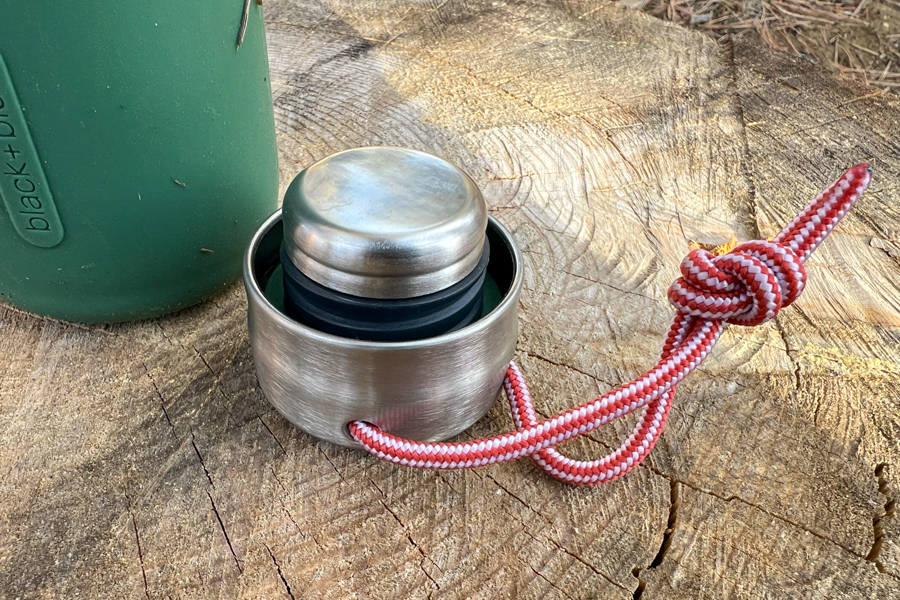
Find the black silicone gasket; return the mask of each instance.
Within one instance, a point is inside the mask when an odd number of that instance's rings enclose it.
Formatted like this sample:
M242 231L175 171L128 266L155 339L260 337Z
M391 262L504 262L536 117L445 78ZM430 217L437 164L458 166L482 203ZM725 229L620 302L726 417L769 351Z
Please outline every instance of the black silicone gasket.
M490 244L487 236L485 241L483 253L476 267L462 280L439 292L408 299L376 299L359 297L332 290L314 281L298 270L281 247L281 260L284 272L285 310L289 316L321 331L345 337L373 341L408 341L428 338L459 329L472 323L481 316L484 281L490 257Z

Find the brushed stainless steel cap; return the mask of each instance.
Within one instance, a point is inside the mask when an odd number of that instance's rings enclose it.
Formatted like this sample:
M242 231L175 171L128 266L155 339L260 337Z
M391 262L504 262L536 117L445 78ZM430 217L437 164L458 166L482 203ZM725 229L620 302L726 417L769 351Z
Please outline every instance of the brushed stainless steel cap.
M301 172L288 187L283 204L285 252L293 264L310 279L333 290L367 298L392 299L417 297L443 290L465 278L478 264L483 251L488 218L483 196L472 180L457 167L435 156L414 150L388 147L369 147L349 150L324 158Z

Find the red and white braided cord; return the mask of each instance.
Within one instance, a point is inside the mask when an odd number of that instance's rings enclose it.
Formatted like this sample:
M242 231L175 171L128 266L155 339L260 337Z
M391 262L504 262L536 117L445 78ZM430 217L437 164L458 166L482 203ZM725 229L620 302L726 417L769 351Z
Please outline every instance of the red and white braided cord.
M393 436L368 423L356 421L349 424L350 432L369 453L398 464L432 469L458 469L487 465L529 456L552 477L571 483L589 485L614 480L638 465L655 445L666 422L677 384L709 355L727 323L755 325L767 322L799 296L807 280L803 264L855 203L871 181L871 171L865 163L852 168L813 201L771 241L752 241L741 244L725 255L716 256L704 250L692 250L681 265L682 276L669 288L668 299L678 310L664 342L659 362L642 376L587 403L539 422L527 385L515 362L508 366L504 386L517 430L486 439L454 443L415 442ZM584 434L638 409L642 411L633 432L618 449L598 461L578 461L563 456L554 447L558 444Z

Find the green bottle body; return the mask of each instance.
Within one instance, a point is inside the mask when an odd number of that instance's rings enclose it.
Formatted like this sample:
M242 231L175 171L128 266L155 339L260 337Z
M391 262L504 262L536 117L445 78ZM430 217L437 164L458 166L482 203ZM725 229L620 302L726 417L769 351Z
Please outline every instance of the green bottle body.
M257 227L277 206L278 173L273 114L261 7L253 2L243 45L235 47L244 0L163 1L125 4L98 1L0 0L0 259L0 299L34 313L70 321L107 322L152 317L192 305L239 278L242 252Z

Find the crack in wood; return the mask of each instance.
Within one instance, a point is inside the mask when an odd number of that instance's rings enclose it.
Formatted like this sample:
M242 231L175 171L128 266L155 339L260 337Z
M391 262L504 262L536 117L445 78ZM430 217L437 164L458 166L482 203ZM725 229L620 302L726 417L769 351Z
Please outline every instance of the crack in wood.
M434 472L437 479L449 488L454 493L459 496L462 495L447 479L444 474L441 470L435 470Z
M659 567L662 563L669 550L677 524L678 512L680 501L678 483L674 478L667 478L670 486L669 503L669 510L666 528L663 533L663 537L658 550L655 556L646 568L636 567L632 570L633 576L638 580L638 584L633 594L633 600L640 600L646 589L646 583L640 575L644 572Z
M322 448L320 443L317 444L317 449L322 455L330 465L335 472L339 477L341 481L346 483L346 479L341 472L336 466L329 456L325 452Z
M588 561L579 556L575 553L569 550L557 541L551 537L545 535L545 538L559 550L585 566L595 574L599 576L615 587L625 590L626 588L612 579L601 571ZM530 536L531 534L525 530Z
M520 559L522 563L526 565L531 571L541 579L548 583L552 588L556 590L560 593L566 598L573 600L575 600L573 596L572 596L564 590L556 585L557 584L541 573L531 565Z
M640 576L642 569L641 567L635 567L632 571L632 575L638 580L638 584L634 591L632 596L633 600L640 600L646 588L646 583Z
M163 327L159 319L155 319L154 323L160 331L163 337L168 343L172 344L177 343L183 350L187 351L187 349L180 340L174 339L169 336Z
M283 500L279 500L282 508L289 520L293 524L301 538L306 540L307 536L294 518ZM275 480L284 492L287 492L286 488L276 473L273 467L270 466L270 470ZM318 542L316 542L317 546Z
M286 488L279 478L275 472L274 468L270 465L270 471L276 481L282 489L282 490L286 492Z
M513 514L508 512L506 513L520 525L522 532L535 542L539 543L546 541L550 543L559 550L583 565L612 585L624 591L628 591L625 587L618 583L598 569L592 564L568 549L556 540L546 534L539 538L528 530L527 525Z
M894 498L889 495L889 490L885 473L886 467L886 463L879 463L876 467L874 473L878 482L878 491L885 498L884 509L883 513L873 518L873 523L874 537L872 546L870 551L864 559L874 564L878 571L885 574L889 574L886 569L883 563L879 560L885 535L884 526L884 520L890 518L895 513L896 502Z
M193 350L203 363L212 375L216 378L216 382L218 382L218 375L212 368L200 351L195 346L191 346Z
M677 523L677 514L680 503L678 484L675 480L670 480L670 503L667 524L660 547L649 568L656 568L662 563L671 545L673 536Z
M231 410L231 405L233 405L233 400L220 385L221 381L222 375L213 370L211 366L203 355L195 346L191 346L192 350L205 366L205 367L212 375L214 379L210 391L218 392L227 403L224 407L230 418L234 416ZM182 345L183 348L187 349Z
M214 501L209 491L207 491L207 494L212 506L213 511L219 524L224 537L232 556L240 574L243 574L243 570L239 560L235 552L231 541L222 519Z
M441 571L440 567L432 560L427 555L414 540L409 529L390 506L384 500L387 496L381 488L367 473L366 477L373 487L381 493L382 498L377 499L383 508L388 512L401 527L409 543L421 556L419 567L423 574L430 580L437 590L440 590L440 586L437 582L425 568L424 563L427 559L434 567Z
M429 562L440 570L437 566L425 553L413 539L407 531L407 539L409 542L422 557L420 562L419 567L422 572L431 582L435 587L436 590L440 590L440 586L425 567L425 561Z
M643 205L639 205L637 199L628 197L625 203L631 211L637 222L641 224L641 233L648 243L649 249L652 253L646 268L644 281L656 275L660 270L660 263L663 257L662 242L653 229L652 222L654 219L653 209L650 199L646 199ZM637 246L638 242L635 239L631 242Z
M610 383L600 378L596 375L592 374L566 363L555 361L535 352L524 349L521 351L527 356L564 369L570 370L585 376L598 383L611 387Z
M775 519L837 547L846 553L858 559L866 559L863 555L821 533L808 528L797 522L777 514L761 506L736 495L726 497L686 481L664 473L645 463L641 463L639 467L646 468L657 475L666 479L685 486L697 492L710 496L726 503L736 501L758 510ZM899 581L900 577L886 571L883 573Z
M761 506L736 495L724 496L663 472L646 462L642 462L637 467L644 468L670 482L670 486L681 484L693 490L710 496L724 502L737 501L760 511L788 525L836 546L845 552L857 558L866 558L860 554L823 534L810 529L799 523L772 512ZM545 517L536 511L520 498L501 485L491 476L486 476L501 489L539 516ZM568 368L581 373L589 377L594 377L567 365L550 361L541 356L524 351L527 355L564 368ZM583 438L599 445L608 451L613 450L608 445L589 434ZM881 571L894 578L900 580L900 578L886 571ZM640 567L634 567L638 574L644 569ZM642 591L641 578L635 575L639 582L639 586ZM540 412L536 410L537 415L545 418ZM895 505L891 504L892 512Z
M125 497L129 514L131 518L137 549L142 575L145 594L148 600L150 599L149 588L144 562L142 549L136 519L131 500L126 492Z
M205 464L204 459L199 450L195 442L194 432L192 428L189 429L190 436L190 440L192 447L193 447L210 485L215 490L215 486L211 477L210 473Z
M152 375L145 362L141 362L142 365L151 384L160 402L160 405L165 418L169 426L173 436L177 441L178 437L174 425L167 411L165 404L165 400L152 376Z
M553 523L547 516L531 507L528 503L501 484L491 475L487 475L486 478L493 482L498 488L524 506L536 516L544 520L549 526Z
M281 501L281 505L288 518L297 530L302 539L306 539L307 535L303 531L295 520L285 504ZM313 536L314 541L315 541L317 546L319 545L317 540Z
M281 568L269 546L265 544L263 544L271 558L273 563L276 567L277 573L283 584L285 588L287 593L291 600L296 600L294 595L283 573Z
M257 415L258 420L260 421L266 430L271 436L275 441L281 450L286 457L287 453L283 445L279 439L274 433L263 419L261 415Z
M652 297L633 290L627 290L613 285L607 282L601 281L577 274L564 269L563 273L582 280L614 290L623 294L635 296L649 300L656 304L663 304L662 299Z
M605 137L622 159L630 168L638 179L639 181L641 178L641 174L639 170L631 161L622 150L618 144L613 139L611 131L607 130L605 133Z
M794 386L796 391L802 390L801 371L801 367L797 358L797 354L796 350L791 348L787 335L780 320L776 317L772 322L774 328L779 334L785 346L785 352L793 367ZM816 423L819 408L818 401L816 404L813 422Z
M734 44L732 40L729 38L722 41L722 45L725 50L723 54L727 62L727 69L730 81L732 107L739 124L738 128L741 148L740 170L747 188L748 198L748 222L755 238L759 239L761 234L759 229L757 191L751 168L752 155L747 134L747 123L743 103L737 79L737 71Z

